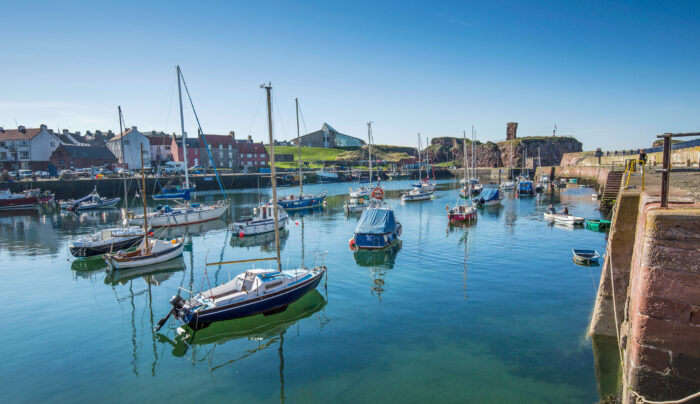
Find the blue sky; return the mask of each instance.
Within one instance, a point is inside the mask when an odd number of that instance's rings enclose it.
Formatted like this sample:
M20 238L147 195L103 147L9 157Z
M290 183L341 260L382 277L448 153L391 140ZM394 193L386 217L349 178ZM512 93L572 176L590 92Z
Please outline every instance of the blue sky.
M118 129L116 106L122 105L127 125L146 130L179 131L175 65L182 67L205 132L266 138L264 94L258 85L269 80L274 86L276 138L294 138L294 97L299 97L306 128L316 131L325 121L343 133L365 138L367 121L372 121L376 144L416 145L416 132L428 137L457 136L474 124L479 140L503 140L507 121L519 122L519 136L548 135L556 123L560 135L575 135L587 150L627 148L650 145L658 132L698 131L700 113L700 2L495 1L481 2L275 2L62 2L2 1L0 9L0 127L48 125L73 130ZM185 116L187 131L196 134L191 112Z

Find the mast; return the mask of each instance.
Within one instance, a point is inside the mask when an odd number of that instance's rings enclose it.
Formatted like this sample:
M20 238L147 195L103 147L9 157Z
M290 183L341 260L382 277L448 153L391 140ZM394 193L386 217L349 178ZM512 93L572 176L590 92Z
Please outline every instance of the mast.
M299 170L299 198L302 199L303 193L303 174L302 170L301 147L300 139L299 118L299 107L298 98L295 98L296 110L296 115L297 137L298 148Z
M466 148L466 131L463 131L463 162L464 172L464 176L465 182L467 179L467 167Z
M145 173L143 162L143 142L140 145L141 154L140 152L141 159L142 193L141 191L142 197L143 206L144 224L144 231L145 251L147 255L150 251L150 247L148 237L148 222L147 213L146 196Z
M420 152L421 144L421 140L420 133L418 133L418 166L419 164L418 170L419 168L418 175L418 179L420 182L421 178L421 150Z
M122 172L123 179L124 195L124 216L126 219L126 211L128 208L127 189L126 172L127 168L125 162L124 156L123 129L123 118L121 108L122 107L118 106L119 121L120 129L120 135L122 164L124 165Z
M274 142L272 122L271 83L267 83L269 84L260 86L266 90L267 98L268 122L269 134L270 154L270 160L271 182L273 194L272 196L273 202L274 228L276 255L278 271L281 271L280 248L279 228L278 205L276 183L275 158L274 149Z
M471 161L472 170L471 171L471 177L475 179L476 179L475 172L475 160L474 156L475 150L474 145L475 137L475 133L473 125L472 126L472 133L471 152L472 156Z
M185 185L186 189L190 188L189 184L188 161L187 152L186 135L184 127L184 121L183 108L181 86L181 73L179 65L176 66L178 84L179 104L181 127L182 140L183 148L183 152L185 167Z
M369 163L369 185L371 188L372 184L372 137L371 126L372 122L371 121L367 123L368 131L368 141Z

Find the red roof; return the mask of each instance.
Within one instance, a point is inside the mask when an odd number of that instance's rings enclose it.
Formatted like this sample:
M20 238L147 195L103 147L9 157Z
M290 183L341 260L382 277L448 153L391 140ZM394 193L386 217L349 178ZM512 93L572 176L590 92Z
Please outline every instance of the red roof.
M41 130L41 128L27 128L22 131L18 130L20 129L10 130L4 129L0 134L0 141L11 140L29 140L35 137Z
M244 153L267 154L267 150L263 144L261 143L245 143L239 145L239 153Z

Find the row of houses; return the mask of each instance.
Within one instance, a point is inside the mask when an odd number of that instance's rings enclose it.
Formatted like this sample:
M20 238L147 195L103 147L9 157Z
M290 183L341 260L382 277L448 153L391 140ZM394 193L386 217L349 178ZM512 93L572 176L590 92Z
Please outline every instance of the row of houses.
M27 128L21 125L16 129L7 129L0 127L0 170L10 170L28 169L32 170L71 169L117 163L130 169L141 169L141 151L143 146L143 160L146 167L158 166L168 161L184 162L184 149L182 143L182 137L157 131L141 132L134 126L118 134L108 131L85 132L53 131L43 124L38 128ZM255 171L262 167L268 167L269 157L263 143L254 142L250 136L246 139L236 139L233 131L227 135L201 134L195 138L187 137L187 160L190 167L199 166L210 168L212 159L217 168L228 168L234 170Z

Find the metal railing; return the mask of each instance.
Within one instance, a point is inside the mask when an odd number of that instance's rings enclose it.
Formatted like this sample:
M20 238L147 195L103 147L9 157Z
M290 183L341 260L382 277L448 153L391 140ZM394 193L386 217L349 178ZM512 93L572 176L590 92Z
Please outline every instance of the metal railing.
M661 135L657 135L657 138L662 138L663 140L662 168L655 171L662 173L661 190L661 208L668 208L668 196L671 167L671 139L674 137L685 137L700 136L700 132L693 132L689 133L666 133Z

